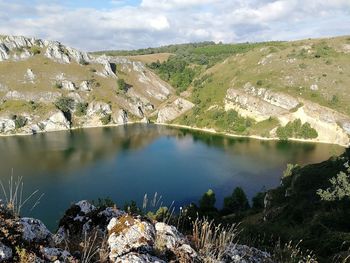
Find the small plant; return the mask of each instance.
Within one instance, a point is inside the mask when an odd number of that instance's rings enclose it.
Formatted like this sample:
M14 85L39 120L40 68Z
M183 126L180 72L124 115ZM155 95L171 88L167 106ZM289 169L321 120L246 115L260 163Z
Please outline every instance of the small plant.
M18 129L19 129L25 126L27 122L27 118L23 116L17 116L15 120L15 128Z
M259 86L262 86L263 85L263 81L261 80L259 80L255 83Z
M126 83L124 79L121 78L117 80L118 89L121 91L126 92L128 88Z
M111 114L108 114L104 115L104 116L100 118L101 123L104 125L106 125L110 123L111 121Z
M318 261L316 257L313 253L313 252L308 250L304 252L301 250L300 245L301 241L295 245L291 242L291 241L283 245L282 245L280 241L278 241L274 248L274 250L272 254L272 257L275 262L284 263L317 263Z
M37 55L41 53L41 50L39 46L35 46L35 45L31 47L30 50L32 54L33 52L33 55Z
M62 89L63 86L61 82L58 81L54 83L53 87L56 89Z

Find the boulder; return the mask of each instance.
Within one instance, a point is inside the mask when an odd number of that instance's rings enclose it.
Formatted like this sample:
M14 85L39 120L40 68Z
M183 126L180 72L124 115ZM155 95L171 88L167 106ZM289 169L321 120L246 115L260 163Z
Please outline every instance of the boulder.
M34 82L36 78L36 76L32 70L33 69L27 69L25 76L26 81L33 83L34 83Z
M47 120L40 123L39 126L43 131L52 131L65 130L70 129L70 124L69 122L61 111L58 111L52 115Z
M131 252L141 252L146 255L148 252L152 251L155 239L155 231L154 226L150 223L139 218L135 218L129 215L125 215L119 218L112 218L107 227L109 236L108 241L110 252L109 257L112 262L118 262L118 258Z
M61 83L62 89L70 91L75 91L76 88L74 83L71 81L67 80L63 80Z
M92 89L92 83L89 81L84 81L80 83L79 88L81 91L91 91Z
M230 244L225 250L225 252L222 258L219 262L228 263L232 262L237 263L249 262L252 263L262 263L260 262L268 263L272 263L271 255L269 253L261 251L255 248L246 246L247 245Z
M178 98L170 104L167 105L159 110L157 120L158 123L165 123L171 121L175 119L195 106L194 105L194 104L182 98Z
M315 91L317 91L319 89L317 84L313 84L310 86L310 90Z
M65 250L58 248L45 247L41 247L40 250L40 252L44 259L49 261L50 262L72 262L73 258L69 252Z
M11 259L13 254L12 253L12 249L6 246L2 243L0 241L0 262L6 261Z
M129 123L128 122L128 114L125 110L121 109L115 113L113 117L113 121L117 124L121 125Z
M23 234L22 235L23 239L29 242L49 242L52 238L52 234L40 220L31 218L21 218L19 222L22 227Z
M104 102L94 101L90 103L87 110L87 115L89 116L96 115L100 115L102 116L107 114L111 114L112 112L110 105Z
M15 121L11 119L5 118L0 118L0 133L8 133L15 130Z

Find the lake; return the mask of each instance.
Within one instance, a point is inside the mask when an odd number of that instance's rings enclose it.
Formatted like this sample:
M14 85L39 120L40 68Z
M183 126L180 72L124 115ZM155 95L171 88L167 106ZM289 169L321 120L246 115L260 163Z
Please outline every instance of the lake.
M211 188L216 192L217 208L222 206L223 198L231 193L234 187L241 186L250 199L259 191L272 188L279 185L281 175L287 163L307 164L322 161L342 152L344 148L334 145L291 142L261 141L252 139L228 137L163 126L137 124L133 125L105 128L97 128L41 134L30 136L4 137L0 138L0 179L6 184L10 178L13 170L14 180L19 176L23 176L25 195L38 189L45 194L36 208L30 212L33 203L27 205L23 215L41 219L52 230L56 229L58 221L71 203L84 199L91 200L108 197L112 199L122 208L126 201L134 200L141 206L145 193L151 198L157 191L164 205L169 205L174 201L177 208L191 202L197 202L204 192Z

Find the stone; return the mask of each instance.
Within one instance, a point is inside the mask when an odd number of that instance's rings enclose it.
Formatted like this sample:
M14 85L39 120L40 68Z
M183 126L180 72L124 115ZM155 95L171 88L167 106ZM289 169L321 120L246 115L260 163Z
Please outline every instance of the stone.
M52 238L52 234L40 220L31 218L21 218L19 223L22 227L23 233L22 235L23 239L29 242L36 241L34 242L39 242L48 241Z
M107 227L109 233L108 242L110 250L110 254L109 256L111 261L116 262L117 258L131 252L138 251L147 254L147 252L152 250L154 244L155 238L155 230L152 224L146 221L144 221L138 218L134 218L129 215L125 215L119 218L112 218Z
M39 127L42 127L42 130L45 131L50 131L65 130L70 129L70 124L69 122L61 111L58 111L52 115L51 116L49 119L40 123Z
M128 123L128 113L123 109L121 109L115 113L113 117L113 121L117 124L119 125L123 125Z
M67 80L63 80L61 83L62 89L70 91L75 91L76 88L74 83L71 81Z
M112 112L110 105L104 102L94 101L90 103L87 110L87 115L89 116L96 115L100 115L102 116L106 114L111 114Z
M27 69L25 76L25 79L30 82L33 83L34 83L34 82L36 78L36 76L32 70L33 69Z
M12 249L6 246L2 243L0 241L0 262L9 260L11 259L13 254L12 253Z
M3 133L7 133L15 130L15 121L11 119L4 118L0 118L0 132Z
M92 89L92 83L89 81L84 81L80 83L79 88L81 91L91 91Z
M43 247L42 247L41 246L40 251L44 258L50 262L58 261L59 262L66 262L73 257L71 255L68 251L59 248Z
M90 203L86 200L83 200L78 202L74 205L76 205L81 209L79 210L85 214L89 213L95 210L96 208L95 206Z
M172 104L167 105L159 110L157 119L157 123L165 123L173 120L194 107L194 104L182 98L177 98L176 100L171 103Z
M238 263L243 263L247 262L252 263L272 263L271 255L269 253L261 251L255 248L246 246L246 245L231 244L225 249L225 253L224 254L219 262L223 262L227 263L231 262Z

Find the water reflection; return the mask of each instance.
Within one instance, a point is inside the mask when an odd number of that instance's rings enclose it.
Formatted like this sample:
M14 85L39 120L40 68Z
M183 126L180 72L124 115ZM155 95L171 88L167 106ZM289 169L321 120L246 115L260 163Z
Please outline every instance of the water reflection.
M132 199L140 202L144 194L157 192L163 196L164 204L170 204L174 199L177 205L195 201L209 188L213 188L217 194L218 206L220 206L225 195L229 195L235 186L242 186L250 198L263 188L270 188L278 185L280 176L287 163L295 163L304 164L322 161L344 150L340 147L331 145L288 142L260 141L243 138L232 138L199 132L152 125L132 125L112 128L100 128L41 134L33 136L0 138L0 180L9 180L12 167L16 176L23 176L27 193L39 188L46 194L39 207L30 215L43 219L47 225L53 229L60 216L70 203L82 199L95 199L109 196L121 205Z

